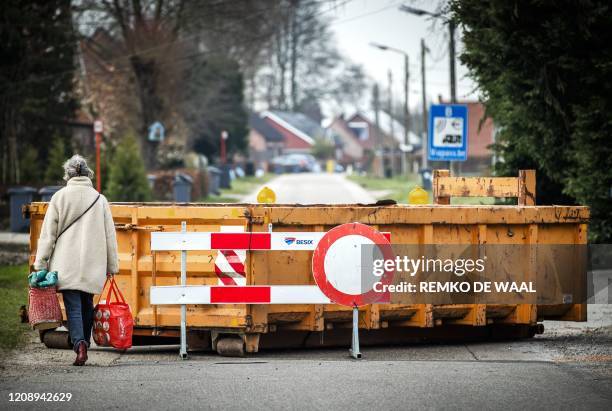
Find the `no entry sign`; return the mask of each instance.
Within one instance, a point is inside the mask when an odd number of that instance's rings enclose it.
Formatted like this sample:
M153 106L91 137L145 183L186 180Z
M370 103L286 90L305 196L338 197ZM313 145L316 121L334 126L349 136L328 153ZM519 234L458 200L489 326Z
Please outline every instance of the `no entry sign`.
M312 265L313 275L318 287L334 303L352 307L365 305L376 302L382 302L388 295L372 290L374 276L371 271L371 256L363 254L364 250L377 252L382 259L393 260L393 252L387 237L370 226L358 223L348 223L336 227L326 233L319 242L313 254ZM384 272L380 278L375 278L383 284L388 284L392 282L394 272L390 270Z

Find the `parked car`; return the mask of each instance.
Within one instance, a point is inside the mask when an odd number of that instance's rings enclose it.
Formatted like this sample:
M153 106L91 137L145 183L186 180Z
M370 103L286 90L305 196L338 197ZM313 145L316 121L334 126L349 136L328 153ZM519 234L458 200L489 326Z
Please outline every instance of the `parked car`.
M272 161L272 167L275 173L288 173L311 172L316 172L320 171L320 166L314 157L309 154L299 154L296 153L292 154L288 154L276 157Z

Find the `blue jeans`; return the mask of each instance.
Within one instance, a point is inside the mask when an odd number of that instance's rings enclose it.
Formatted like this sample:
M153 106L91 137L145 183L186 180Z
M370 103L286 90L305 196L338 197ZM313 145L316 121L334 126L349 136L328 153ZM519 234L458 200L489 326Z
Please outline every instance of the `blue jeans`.
M93 323L93 295L79 290L63 290L62 292L68 323L69 332L74 351L77 351L78 345L82 340L89 348Z

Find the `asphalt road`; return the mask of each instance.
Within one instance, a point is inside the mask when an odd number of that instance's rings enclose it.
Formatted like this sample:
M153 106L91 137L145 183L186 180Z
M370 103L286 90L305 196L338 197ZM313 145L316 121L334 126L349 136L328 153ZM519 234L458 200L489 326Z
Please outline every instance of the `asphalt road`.
M357 184L346 179L344 175L340 174L314 173L301 173L297 174L288 174L280 176L265 184L276 192L277 198L277 203L318 204L324 203L328 204L365 203L372 203L376 201L374 197L367 191ZM244 198L245 202L256 202L256 192Z
M347 349L278 350L264 351L246 358L226 358L211 354L192 354L187 361L178 360L177 347L138 347L123 354L104 349L92 349L87 367L73 367L69 365L74 354L68 350L49 350L36 343L34 335L24 350L4 358L0 388L1 409L187 409L364 409L464 409L468 408L501 409L609 409L612 404L611 337L601 327L577 329L560 333L561 328L530 340L460 344L425 344L388 347L363 347L364 360L349 360ZM18 392L70 392L73 398L67 403L9 403L9 394Z
M123 353L97 348L91 350L88 365L84 367L71 367L74 355L71 351L46 349L32 332L27 346L16 352L0 354L0 409L176 409L287 409L354 410L453 409L612 409L612 305L590 305L588 323L545 322L545 334L527 340L452 344L417 344L387 347L362 347L363 361L349 359L347 349L268 350L243 358L225 358L209 353L193 353L186 362L178 359L178 347L137 347ZM269 184L278 194L278 202L321 203L373 202L372 196L340 175L299 174L280 177ZM10 393L60 392L73 394L70 403L9 402Z

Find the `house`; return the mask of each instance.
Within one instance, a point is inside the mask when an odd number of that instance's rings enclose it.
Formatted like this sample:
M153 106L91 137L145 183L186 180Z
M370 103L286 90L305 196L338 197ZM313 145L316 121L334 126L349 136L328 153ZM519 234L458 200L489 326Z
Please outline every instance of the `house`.
M336 148L336 152L335 156L338 163L344 166L351 165L358 169L362 168L362 163L364 159L364 154L365 150L363 144L359 141L359 137L349 126L342 115L333 119L327 128L328 132L334 141Z
M377 174L393 174L400 173L402 169L402 155L407 159L420 148L420 138L410 131L407 145L404 141L404 126L385 112L381 111L377 113L365 111L356 113L348 117L341 116L334 119L327 128L334 137L335 141L340 142L341 148L336 156L336 160L345 166L349 164L360 170L370 170Z
M269 162L275 157L283 154L300 153L310 153L317 138L324 138L325 134L321 126L307 116L301 113L279 111L275 110L252 114L249 120L249 157L255 164L256 168L267 170Z
M268 170L268 163L275 157L281 155L284 145L284 136L266 120L256 113L251 113L249 120L249 132L248 136L249 150L249 157L257 169Z
M295 112L273 111L265 111L260 115L264 118L277 130L284 136L284 153L309 153L316 139L324 137L324 131L320 125L304 114Z
M485 117L485 106L479 102L468 102L462 103L468 106L468 159L464 162L460 163L460 169L462 173L467 174L488 175L494 160L494 154L490 146L495 142L495 129L493 120L489 117Z

